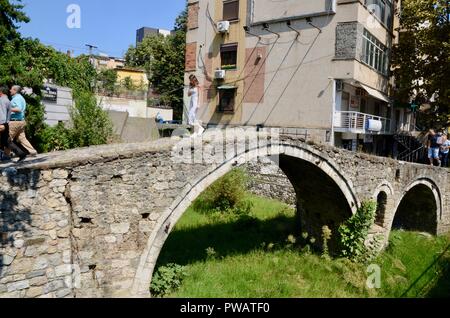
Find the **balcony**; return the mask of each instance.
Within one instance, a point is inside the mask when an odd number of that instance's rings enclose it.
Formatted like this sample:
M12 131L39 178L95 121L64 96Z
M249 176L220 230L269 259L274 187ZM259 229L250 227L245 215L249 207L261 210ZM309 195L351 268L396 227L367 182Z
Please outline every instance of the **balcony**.
M371 134L375 135L390 134L392 133L391 124L391 119L386 118L364 113L351 111L336 111L334 114L334 128L335 132L342 132L358 134Z

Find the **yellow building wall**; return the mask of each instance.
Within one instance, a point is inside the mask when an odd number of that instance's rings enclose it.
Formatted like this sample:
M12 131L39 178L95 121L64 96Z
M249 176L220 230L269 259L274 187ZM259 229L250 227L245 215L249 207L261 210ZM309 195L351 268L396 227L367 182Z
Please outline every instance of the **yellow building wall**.
M130 77L136 87L142 84L146 86L148 85L148 80L146 75L144 72L140 72L128 70L119 70L121 69L117 70L117 78L118 82L122 82L125 78Z

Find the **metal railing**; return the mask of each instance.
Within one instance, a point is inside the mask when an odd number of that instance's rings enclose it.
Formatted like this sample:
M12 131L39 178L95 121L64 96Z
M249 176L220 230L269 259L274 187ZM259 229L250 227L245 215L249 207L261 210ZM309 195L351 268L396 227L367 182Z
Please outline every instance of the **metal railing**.
M413 151L407 150L399 154L397 159L401 161L403 161L415 163L419 163L424 158L426 153L426 149L425 146L421 146Z
M392 133L391 124L391 120L387 118L382 117L364 113L351 111L336 111L334 114L334 127L336 131L346 132L361 133L386 134ZM382 125L381 131L373 131L369 130L369 120L381 121Z

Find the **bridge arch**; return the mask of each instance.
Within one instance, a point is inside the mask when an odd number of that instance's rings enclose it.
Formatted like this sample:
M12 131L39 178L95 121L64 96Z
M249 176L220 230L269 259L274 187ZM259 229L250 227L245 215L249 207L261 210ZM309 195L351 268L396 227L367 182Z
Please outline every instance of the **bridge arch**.
M389 182L386 181L379 185L376 189L372 197L373 200L377 202L377 207L375 223L377 225L384 228L387 226L388 217L389 215L389 211L393 211L395 207L394 193L394 189Z
M194 181L187 185L184 190L165 211L158 221L141 256L130 294L134 297L149 297L149 287L155 266L161 250L172 229L192 203L199 195L218 179L233 169L259 157L262 153L266 153L270 156L280 156L280 167L290 180L296 190L297 196L299 195L298 191L305 190L305 185L301 186L293 180L296 176L292 165L296 163L302 163L303 165L300 171L307 171L320 172L322 180L326 180L328 186L334 186L340 194L333 193L333 203L343 202L341 206L345 206L348 211L348 217L355 213L360 203L353 189L352 184L334 162L324 157L319 153L306 145L302 146L295 146L287 144L269 145L263 148L252 149L225 161L221 164L213 167L206 171ZM335 199L340 196L341 200Z
M395 208L390 227L391 229L400 228L411 230L426 232L435 235L437 234L438 224L441 217L443 208L442 197L438 186L432 179L425 177L421 177L407 186L403 192L403 196L399 199Z

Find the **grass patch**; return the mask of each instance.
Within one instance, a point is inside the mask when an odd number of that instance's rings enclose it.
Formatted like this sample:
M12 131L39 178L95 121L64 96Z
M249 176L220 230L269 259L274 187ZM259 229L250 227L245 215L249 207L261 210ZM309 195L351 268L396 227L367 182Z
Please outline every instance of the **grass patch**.
M381 266L381 289L367 289L366 284L367 276L366 265L353 263L345 259L328 259L306 251L292 241L292 236L298 237L294 210L279 202L253 196L247 196L252 203L251 214L238 219L219 216L215 213L198 212L191 207L183 216L166 242L159 258L157 267L164 266L173 263L184 266L186 276L178 289L166 297L196 297L214 298L218 297L249 298L362 297L400 297L444 250L450 241L448 237L427 237L418 233L398 231L392 233L390 247L372 262ZM437 266L432 267L409 292L405 297L450 297L448 264L450 264L450 253L447 252Z

